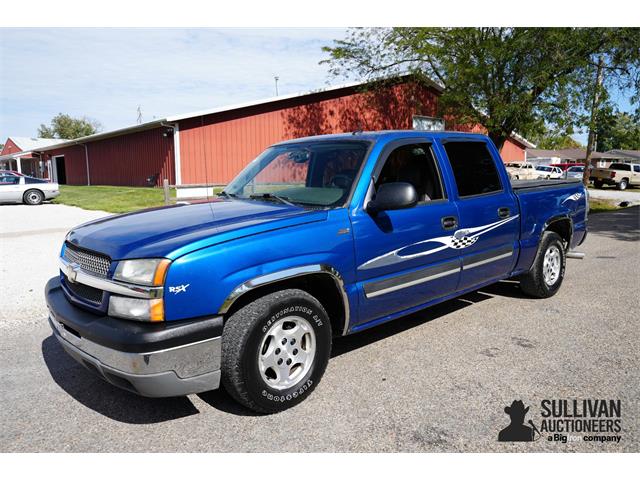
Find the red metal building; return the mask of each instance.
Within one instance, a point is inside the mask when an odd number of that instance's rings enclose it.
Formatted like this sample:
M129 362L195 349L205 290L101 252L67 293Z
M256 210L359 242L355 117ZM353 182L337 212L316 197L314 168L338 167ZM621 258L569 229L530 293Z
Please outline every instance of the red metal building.
M149 178L153 184L160 185L165 177L172 184L226 184L248 163L269 145L284 140L317 134L347 132L357 130L405 129L441 129L445 124L438 116L438 98L442 90L437 84L418 83L409 74L395 80L377 84L357 83L304 94L275 97L266 100L170 117L123 129L98 134L39 149L38 153L49 169L51 178L62 183L143 186ZM504 145L505 161L523 161L525 148L532 146L527 141L513 137Z

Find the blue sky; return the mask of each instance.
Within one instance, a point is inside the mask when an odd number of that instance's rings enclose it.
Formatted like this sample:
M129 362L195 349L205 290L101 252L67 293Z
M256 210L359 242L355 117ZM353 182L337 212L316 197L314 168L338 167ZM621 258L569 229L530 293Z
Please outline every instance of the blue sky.
M76 116L86 115L99 121L106 130L136 124L137 106L141 105L144 122L170 115L274 96L274 76L279 75L279 93L284 94L310 90L326 86L329 80L334 84L345 83L340 79L332 79L318 62L325 57L320 48L343 36L345 29L91 29L0 29L0 143L9 136L35 136L39 125L61 112Z
M279 75L279 94L285 94L306 91L345 82L329 75L325 66L318 63L327 56L321 50L322 46L331 44L332 40L344 37L345 28L265 29L191 29L153 28L131 29L87 28L61 28L19 29L1 28L0 33L0 143L9 136L35 136L40 123L46 123L59 112L96 119L108 130L135 124L137 119L137 106L141 106L144 121L167 116L274 96L274 76ZM614 92L614 99L623 110L630 110L627 93ZM585 144L586 133L573 136Z

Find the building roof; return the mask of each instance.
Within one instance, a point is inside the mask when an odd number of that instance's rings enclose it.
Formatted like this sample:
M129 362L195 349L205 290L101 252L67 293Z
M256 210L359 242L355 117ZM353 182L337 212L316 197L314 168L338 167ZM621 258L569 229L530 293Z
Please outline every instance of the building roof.
M527 158L558 158L561 160L584 160L586 157L586 149L577 148L567 149L559 149L555 150L541 149L527 148L526 150ZM622 157L609 153L597 152L592 152L592 159L617 159Z
M613 149L615 150L611 150L607 151L608 154L617 155L617 158L624 158L640 160L640 150L629 150Z
M45 147L63 142L65 140L45 138L23 137L18 137L12 136L8 138L24 152L25 152L40 148Z
M49 139L30 139L41 141L43 143L29 149L40 152L66 147L118 136L129 133L157 128L162 126L171 127L171 124L181 120L214 114L225 113L252 107L273 104L288 100L346 89L353 89L377 82L388 80L404 80L414 75L410 73L388 77L384 77L355 82L319 89L287 95L276 96L253 101L219 107L170 116L139 124L69 140ZM526 147L534 147L536 146L517 133L513 133L511 138ZM421 79L426 84L440 93L444 91L443 87L434 81ZM22 137L9 137L14 140Z

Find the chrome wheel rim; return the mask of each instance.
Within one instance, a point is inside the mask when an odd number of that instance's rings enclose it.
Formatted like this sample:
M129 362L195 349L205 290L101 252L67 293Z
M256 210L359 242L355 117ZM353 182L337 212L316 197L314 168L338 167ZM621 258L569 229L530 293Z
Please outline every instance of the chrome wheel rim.
M37 203L40 199L40 195L34 192L31 192L27 197L28 201L31 203Z
M258 353L258 365L261 376L264 382L274 389L281 390L293 387L300 383L312 366L316 351L316 339L314 331L311 325L306 319L296 316L290 316L279 320L270 327L261 340Z
M543 275L545 283L549 286L555 285L560 275L561 265L561 256L559 248L555 245L549 247L545 253L543 264Z

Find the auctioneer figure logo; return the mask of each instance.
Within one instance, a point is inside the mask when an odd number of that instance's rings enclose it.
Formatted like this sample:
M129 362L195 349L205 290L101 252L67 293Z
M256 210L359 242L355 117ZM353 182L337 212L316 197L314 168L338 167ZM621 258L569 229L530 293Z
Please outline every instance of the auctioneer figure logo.
M537 429L531 420L527 421L531 426L524 425L524 420L526 415L529 410L529 407L525 407L521 400L514 400L511 405L504 408L505 413L511 418L511 423L499 433L498 441L503 442L528 442L534 440L534 431L537 432Z

